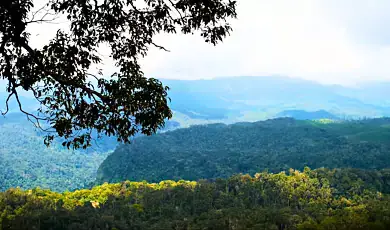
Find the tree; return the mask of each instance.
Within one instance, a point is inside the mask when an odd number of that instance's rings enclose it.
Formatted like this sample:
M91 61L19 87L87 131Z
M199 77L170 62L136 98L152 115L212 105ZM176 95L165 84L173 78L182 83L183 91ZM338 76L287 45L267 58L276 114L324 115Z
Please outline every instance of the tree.
M145 56L151 46L167 50L154 42L154 35L161 33L176 33L180 31L185 34L199 32L206 42L215 45L226 37L232 29L227 20L236 17L236 2L231 0L85 0L52 0L39 10L45 12L42 17L37 18L37 11L33 12L33 0L9 0L0 2L0 75L8 81L7 88L9 95L6 101L6 111L1 112L5 115L8 111L8 102L13 96L18 103L19 108L36 126L48 132L44 142L48 145L52 142L56 134L65 139L63 146L77 148L90 146L92 130L96 130L99 135L117 136L118 141L129 142L131 136L139 132L150 135L165 124L165 120L171 118L172 114L168 106L167 88L157 79L145 77L139 65L139 59ZM49 22L58 15L63 15L70 23L69 31L59 29L49 43L40 48L32 48L27 29L31 24ZM101 63L101 57L97 51L101 44L107 44L111 50L111 56L119 70L106 79L101 72L93 75L90 71L91 65ZM24 110L17 94L20 89L32 92L41 105L36 114ZM95 79L97 83L93 84L91 79ZM46 122L46 126L40 124Z

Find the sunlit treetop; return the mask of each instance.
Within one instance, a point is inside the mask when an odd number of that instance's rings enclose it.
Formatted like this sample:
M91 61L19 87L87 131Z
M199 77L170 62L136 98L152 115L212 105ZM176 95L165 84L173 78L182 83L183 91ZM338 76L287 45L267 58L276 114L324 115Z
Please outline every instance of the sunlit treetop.
M38 127L48 132L44 142L49 145L57 135L65 139L63 145L75 148L87 148L91 143L91 134L94 129L101 135L116 136L120 142L128 142L135 133L150 135L165 124L165 120L171 118L172 114L168 106L167 88L158 80L144 76L138 61L146 55L150 46L165 50L153 37L161 33L169 33L200 34L205 41L214 45L223 40L233 30L227 21L236 17L236 2L231 0L143 0L139 1L127 0L52 0L36 11L33 0L8 0L0 2L0 75L8 82L7 89L9 93L4 114L8 113L8 102L13 96L19 104L19 109ZM33 23L49 23L57 17L63 17L70 23L67 30L59 29L50 42L39 48L32 47L27 28ZM110 55L118 70L109 77L103 75L101 70L97 75L90 72L92 65L103 63L98 51L100 45L107 45L110 49ZM32 92L41 105L36 114L24 110L18 94L21 89ZM91 78L97 83L93 84Z

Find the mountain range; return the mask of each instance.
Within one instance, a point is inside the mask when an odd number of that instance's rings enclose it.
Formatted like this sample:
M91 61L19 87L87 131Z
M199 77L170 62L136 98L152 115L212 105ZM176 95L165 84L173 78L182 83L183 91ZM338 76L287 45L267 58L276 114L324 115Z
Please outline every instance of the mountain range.
M337 85L324 85L314 82L299 79L282 77L231 77L229 78L218 78L210 80L194 80L190 81L162 79L162 82L170 87L169 95L172 99L171 107L175 114L174 118L184 125L204 123L206 121L210 123L216 122L231 123L245 121L256 121L279 117L285 110L302 110L311 112L323 110L339 118L346 119L353 119L365 117L381 117L390 115L390 100L386 100L390 87L390 83L380 83L351 88Z

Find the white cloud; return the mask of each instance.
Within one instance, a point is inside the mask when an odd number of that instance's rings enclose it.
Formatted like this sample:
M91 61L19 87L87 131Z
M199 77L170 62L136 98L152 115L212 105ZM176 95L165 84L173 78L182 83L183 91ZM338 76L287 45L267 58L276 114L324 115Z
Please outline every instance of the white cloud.
M216 47L203 42L202 38L197 36L177 35L158 35L156 42L167 47L171 52L167 53L153 48L146 59L142 61L145 73L149 76L156 77L186 79L208 78L222 76L259 75L284 75L303 78L328 83L353 84L359 82L379 80L390 80L390 15L388 15L390 4L389 0L340 0L239 0L238 7L239 19L233 22L234 32L224 42ZM33 36L33 41L36 46L44 44L55 32L58 25L47 25L30 28L37 36ZM106 58L104 67L106 75L112 71L112 63Z

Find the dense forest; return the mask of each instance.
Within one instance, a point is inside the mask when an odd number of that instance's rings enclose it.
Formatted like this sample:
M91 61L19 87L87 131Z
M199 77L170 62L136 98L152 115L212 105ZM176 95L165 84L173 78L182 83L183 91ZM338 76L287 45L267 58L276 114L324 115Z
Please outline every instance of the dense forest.
M26 118L26 116L20 113L11 113L4 117L0 117L0 192L12 187L19 187L24 189L28 189L36 187L47 188L59 192L83 188L89 186L96 178L96 172L99 166L109 153L114 150L117 144L116 138L104 136L100 138L95 138L91 148L84 150L69 150L61 145L62 140L59 138L47 148L44 144L43 139L45 133L34 127ZM169 121L166 126L162 131L172 129L179 125L177 122Z
M325 169L312 170L305 168L303 172L292 170L275 174L265 172L256 174L252 177L248 175L236 175L226 179L217 179L213 181L200 180L196 182L184 181L162 181L158 183L136 182L129 181L113 184L104 184L88 190L78 190L73 192L57 193L48 190L36 189L24 191L19 189L12 189L0 194L0 229L54 229L58 230L73 229L105 229L109 230L128 229L232 229L273 229L277 230L298 229L387 229L390 224L390 188L390 170L374 171L338 169L333 170Z
M4 118L0 117L0 192L12 187L20 187L26 189L37 187L49 188L55 191L71 190L84 187L91 183L96 177L96 169L106 157L109 151L115 148L116 143L109 139L105 138L98 140L91 149L85 150L69 150L63 147L59 141L54 143L48 148L43 144L43 134L34 128L32 124L26 120L26 116L19 114L9 114Z
M148 137L137 138L131 145L120 145L99 167L97 182L117 182L125 180L145 180L153 182L170 179L177 180L183 179L189 180L225 178L237 173L248 173L252 175L260 171L279 172L291 168L302 169L306 166L313 168L327 167L332 168L346 168L377 169L390 168L390 119L385 118L354 121L335 121L327 120L311 121L307 120L303 121L290 118L281 118L271 120L248 123L200 125L184 129L179 129Z

